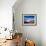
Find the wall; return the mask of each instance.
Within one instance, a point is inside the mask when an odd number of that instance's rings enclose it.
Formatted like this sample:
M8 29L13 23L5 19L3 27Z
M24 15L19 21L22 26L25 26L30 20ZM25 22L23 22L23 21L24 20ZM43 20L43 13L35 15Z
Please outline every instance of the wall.
M41 1L39 0L23 0L23 2L21 2L19 6L17 8L13 8L14 12L13 11L14 17L15 22L14 20L15 28L15 32L17 29L18 32L22 32L23 34L23 36L26 40L26 38L29 39L33 40L36 44L36 46L41 46L41 12L40 14L41 10ZM22 14L37 14L37 25L35 26L22 26ZM14 4L14 6L15 6L15 5Z
M0 0L0 27L8 27L6 28L12 29L12 7L16 1L17 0Z
M41 34L42 42L42 46L46 46L46 0L42 0L41 3Z

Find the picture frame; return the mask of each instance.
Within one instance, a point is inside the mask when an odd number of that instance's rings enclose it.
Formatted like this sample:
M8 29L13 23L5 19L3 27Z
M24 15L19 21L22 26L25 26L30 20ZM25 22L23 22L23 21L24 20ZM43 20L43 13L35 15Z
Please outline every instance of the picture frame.
M37 25L37 14L22 14L22 25L29 26L33 26Z

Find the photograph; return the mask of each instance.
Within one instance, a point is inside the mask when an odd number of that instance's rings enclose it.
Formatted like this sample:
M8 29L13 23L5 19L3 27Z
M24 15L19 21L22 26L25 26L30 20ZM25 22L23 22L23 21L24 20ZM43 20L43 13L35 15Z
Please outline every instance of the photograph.
M37 18L36 14L23 14L22 18L23 16L22 22L23 20L22 24L25 25L36 25L37 23Z

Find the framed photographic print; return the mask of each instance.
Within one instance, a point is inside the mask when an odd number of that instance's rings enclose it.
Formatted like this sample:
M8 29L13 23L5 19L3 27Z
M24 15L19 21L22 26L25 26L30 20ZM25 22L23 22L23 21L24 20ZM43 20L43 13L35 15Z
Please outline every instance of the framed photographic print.
M22 14L22 25L33 26L37 25L37 14Z

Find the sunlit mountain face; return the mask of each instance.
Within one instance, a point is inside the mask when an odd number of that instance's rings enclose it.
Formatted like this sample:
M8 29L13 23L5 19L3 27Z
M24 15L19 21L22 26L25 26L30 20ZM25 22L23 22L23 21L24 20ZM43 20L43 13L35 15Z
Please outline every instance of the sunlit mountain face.
M24 23L34 23L34 16L24 16Z

